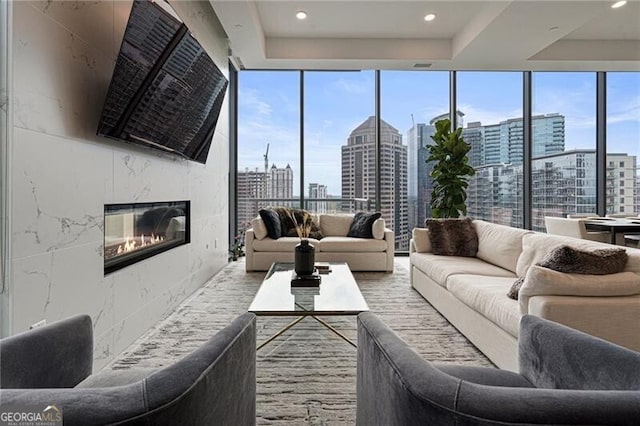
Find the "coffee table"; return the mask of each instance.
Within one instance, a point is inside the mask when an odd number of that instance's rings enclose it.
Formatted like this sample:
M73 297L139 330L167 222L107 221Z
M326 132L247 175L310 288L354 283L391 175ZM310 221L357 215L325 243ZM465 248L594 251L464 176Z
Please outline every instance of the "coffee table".
M260 349L288 330L306 317L312 317L317 321L354 347L357 345L325 321L318 316L329 316L356 315L361 312L370 310L347 264L343 263L330 263L331 273L321 275L321 281L319 287L291 287L291 280L294 267L293 263L274 263L267 273L248 310L259 316L293 316L297 318L268 339L261 343L256 349Z

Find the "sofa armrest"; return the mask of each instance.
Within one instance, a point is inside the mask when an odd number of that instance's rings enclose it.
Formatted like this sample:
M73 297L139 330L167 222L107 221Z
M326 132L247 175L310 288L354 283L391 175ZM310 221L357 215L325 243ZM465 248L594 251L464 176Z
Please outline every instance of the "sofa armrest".
M251 272L255 269L253 265L254 263L253 257L254 257L253 243L255 239L255 234L253 228L249 228L251 229L246 230L245 235L245 269L247 272Z
M531 315L526 315L521 318L519 341L519 363L520 373L538 388L586 390L640 390L640 377L637 373L640 369L640 354L625 348L560 324Z
M87 315L77 315L72 317L24 332L4 339L0 341L0 376L2 389L29 388L72 388L91 374L93 359L93 330L91 318Z

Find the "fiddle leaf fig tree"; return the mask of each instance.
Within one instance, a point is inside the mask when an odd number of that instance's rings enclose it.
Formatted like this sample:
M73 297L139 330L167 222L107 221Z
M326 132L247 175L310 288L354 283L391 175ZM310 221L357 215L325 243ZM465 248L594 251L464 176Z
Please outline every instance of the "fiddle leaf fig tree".
M432 217L437 218L456 218L467 214L466 200L467 196L468 178L475 174L475 170L470 166L467 154L472 147L463 140L461 127L451 131L451 124L449 119L442 119L435 123L436 131L432 138L435 144L427 146L430 154L426 161L435 163L430 175L434 182L431 201Z

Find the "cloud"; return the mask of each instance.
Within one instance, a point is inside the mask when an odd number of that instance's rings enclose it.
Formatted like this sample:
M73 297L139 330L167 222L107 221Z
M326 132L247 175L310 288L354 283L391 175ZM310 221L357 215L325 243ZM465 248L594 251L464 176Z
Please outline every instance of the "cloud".
M246 113L251 114L256 114L261 117L270 117L273 110L271 104L261 99L257 90L253 89L240 89L238 97L242 105L243 113L246 108Z
M359 79L352 78L348 79L340 78L332 82L331 86L348 94L353 95L353 94L357 95L368 94L372 93L373 87L373 83L371 79L363 76Z

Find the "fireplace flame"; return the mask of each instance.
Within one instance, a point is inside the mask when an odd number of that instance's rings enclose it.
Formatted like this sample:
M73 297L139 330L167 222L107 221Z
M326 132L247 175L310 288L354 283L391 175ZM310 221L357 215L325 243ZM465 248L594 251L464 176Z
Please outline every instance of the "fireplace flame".
M165 238L161 236L155 236L152 232L151 236L146 236L143 234L139 237L126 237L125 243L118 246L117 250L117 254L127 253L141 248L147 246L155 244L164 241Z

